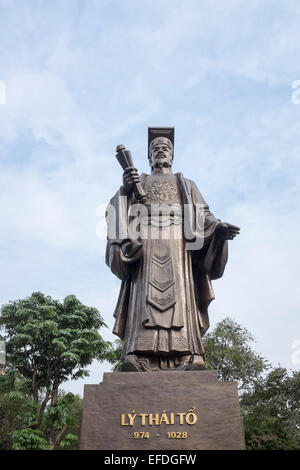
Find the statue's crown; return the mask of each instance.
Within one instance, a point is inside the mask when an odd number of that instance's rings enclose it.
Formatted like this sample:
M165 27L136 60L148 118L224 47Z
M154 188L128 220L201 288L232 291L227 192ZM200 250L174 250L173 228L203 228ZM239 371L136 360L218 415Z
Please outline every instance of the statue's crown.
M174 149L174 134L175 130L174 127L148 127L148 156L151 142L155 139L161 137L168 138L171 142Z

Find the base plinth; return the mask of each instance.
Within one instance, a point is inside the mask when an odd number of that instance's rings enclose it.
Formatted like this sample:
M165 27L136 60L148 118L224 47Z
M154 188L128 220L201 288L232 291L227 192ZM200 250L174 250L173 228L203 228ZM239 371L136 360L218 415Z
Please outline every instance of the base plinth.
M218 382L216 371L172 371L168 372L135 372L105 373L102 385L85 385L79 445L79 449L84 450L239 450L245 449L243 425L241 417L236 384L232 382Z

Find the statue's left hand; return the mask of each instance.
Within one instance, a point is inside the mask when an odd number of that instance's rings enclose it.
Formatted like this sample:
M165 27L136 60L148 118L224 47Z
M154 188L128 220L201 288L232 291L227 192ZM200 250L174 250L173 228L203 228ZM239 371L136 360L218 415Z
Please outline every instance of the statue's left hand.
M229 223L221 222L221 223L217 225L216 229L217 235L221 238L225 240L233 240L237 234L238 235L240 232L240 228L234 225Z
M142 253L141 249L143 245L141 243L136 240L131 240L127 239L122 243L121 247L122 253L123 251L124 256L132 261L136 261L137 259L141 257Z

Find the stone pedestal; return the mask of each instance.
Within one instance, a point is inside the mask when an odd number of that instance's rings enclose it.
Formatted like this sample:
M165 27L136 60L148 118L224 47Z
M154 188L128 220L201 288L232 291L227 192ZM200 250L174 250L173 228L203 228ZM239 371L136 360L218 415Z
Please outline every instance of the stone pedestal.
M79 449L84 450L231 450L240 450L245 449L243 425L240 411L236 384L232 382L218 382L216 371L172 371L168 372L133 372L105 373L103 383L99 385L86 385L84 391L83 409L80 434Z

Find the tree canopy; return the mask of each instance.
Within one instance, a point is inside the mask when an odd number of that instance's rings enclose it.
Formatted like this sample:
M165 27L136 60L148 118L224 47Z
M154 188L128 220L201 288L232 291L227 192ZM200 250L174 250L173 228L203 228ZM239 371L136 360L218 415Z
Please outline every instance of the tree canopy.
M218 323L213 330L204 337L205 355L205 360L206 368L217 370L220 381L236 381L240 390L247 389L255 384L261 377L263 372L269 367L269 363L253 349L254 336L248 330L229 318L226 318Z
M290 371L281 367L276 367L269 372L266 376L256 383L253 389L242 394L241 399L241 407L244 421L245 431L245 436L248 449L261 450L261 449L280 450L294 450L300 448L300 371Z
M34 292L29 298L9 302L1 308L0 324L1 332L0 339L6 342L7 364L6 375L0 379L0 384L7 394L6 399L19 399L21 404L30 408L33 416L28 421L28 427L24 429L24 423L11 434L13 441L19 442L19 446L33 446L32 442L39 442L40 446L44 445L40 434L44 425L48 426L44 431L44 437L51 448L56 448L61 441L70 421L67 417L67 410L76 400L70 393L63 397L59 397L59 388L63 382L70 379L74 380L89 375L87 368L95 358L101 361L106 359L106 355L110 350L110 343L104 341L98 330L106 326L99 312L96 308L85 306L73 295L69 295L61 302L39 292ZM21 380L20 391L15 390L15 380Z

